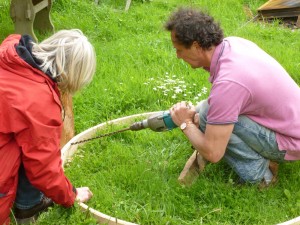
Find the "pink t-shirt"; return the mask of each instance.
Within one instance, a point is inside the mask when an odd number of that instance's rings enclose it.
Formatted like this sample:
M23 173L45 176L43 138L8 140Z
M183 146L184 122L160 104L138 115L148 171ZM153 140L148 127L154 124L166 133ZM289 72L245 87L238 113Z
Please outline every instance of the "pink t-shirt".
M285 160L296 160L300 159L300 88L278 62L252 42L238 37L227 37L221 44L217 46L212 58L209 81L213 84L208 100L210 106L207 118L209 124L226 124L238 122L238 115L244 115L256 122L276 132L276 137L278 144L280 150L287 150Z

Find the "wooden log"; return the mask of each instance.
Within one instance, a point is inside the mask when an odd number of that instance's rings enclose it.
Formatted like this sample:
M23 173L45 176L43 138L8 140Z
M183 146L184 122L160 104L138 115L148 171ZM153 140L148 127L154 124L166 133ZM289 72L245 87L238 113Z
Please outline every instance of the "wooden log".
M50 12L52 4L52 0L11 0L10 11L10 16L14 24L15 29L15 33L20 34L28 34L36 41L38 40L34 32L34 28L42 32L47 31L54 32L54 27L51 21L50 16Z
M198 152L196 149L186 163L182 171L179 176L178 180L182 185L187 186L191 186L193 182L197 179L200 173L204 170L206 162L203 158Z
M32 0L34 5L34 7L35 17L33 26L34 30L38 30L40 32L54 32L54 26L51 20L50 14L51 12L52 4L52 0Z
M10 11L10 16L14 23L15 30L14 32L18 34L27 34L37 41L37 38L34 33L33 28L33 24L35 16L32 2L28 0L11 0Z
M269 0L261 6L260 5L259 10L279 9L283 9L290 8L300 7L300 3L299 0Z
M268 18L288 17L295 17L299 15L300 15L300 4L299 0L270 0L258 8L258 13L261 17Z
M128 11L131 3L131 0L126 0L126 4L125 9L126 13Z

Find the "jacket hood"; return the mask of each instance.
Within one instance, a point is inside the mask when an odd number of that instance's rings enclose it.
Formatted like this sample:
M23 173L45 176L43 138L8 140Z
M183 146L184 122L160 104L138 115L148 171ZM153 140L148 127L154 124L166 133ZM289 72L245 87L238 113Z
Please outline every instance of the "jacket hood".
M40 69L39 64L40 66L41 62L35 58L32 54L33 39L28 35L24 35L20 37L20 39L18 45L15 46L15 48L19 56L26 62L33 67L37 69Z
M37 69L41 70L40 64L41 66L42 62L42 61L36 58L35 57L32 53L33 42L34 42L31 36L27 35L22 35L19 41L19 44L15 46L17 52L20 57L26 62L33 67ZM48 70L45 74L49 77L54 81L56 80L54 79L53 78L51 72Z
M18 34L12 34L7 37L2 43L0 47L0 66L5 69L18 75L34 80L38 82L45 82L45 78L53 83L53 81L43 72L39 68L40 62L33 57L31 53L32 45L31 38L26 35L22 36Z
M26 36L22 36L18 34L12 34L7 37L2 43L0 47L0 67L15 74L34 81L41 83L47 83L52 86L52 87L59 96L59 90L58 92L57 84L46 74L39 69L40 62L33 57L31 53L32 46L32 42L30 37Z

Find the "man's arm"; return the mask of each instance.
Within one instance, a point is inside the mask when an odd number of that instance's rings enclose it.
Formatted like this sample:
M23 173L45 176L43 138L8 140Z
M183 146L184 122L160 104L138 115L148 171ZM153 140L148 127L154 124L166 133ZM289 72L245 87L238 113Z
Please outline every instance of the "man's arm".
M224 156L225 152L229 139L234 127L234 124L218 125L211 125L207 124L205 133L202 133L196 125L190 122L187 127L183 131L191 143L198 152L207 160L213 163L217 163Z
M235 124L231 124L213 125L207 124L206 127L205 133L202 133L199 129L199 121L195 121L194 117L195 118L199 118L196 114L195 108L183 101L176 104L170 109L171 117L175 124L180 125L185 122L187 126L183 131L195 149L207 160L213 163L217 162L224 156L228 142L232 133Z

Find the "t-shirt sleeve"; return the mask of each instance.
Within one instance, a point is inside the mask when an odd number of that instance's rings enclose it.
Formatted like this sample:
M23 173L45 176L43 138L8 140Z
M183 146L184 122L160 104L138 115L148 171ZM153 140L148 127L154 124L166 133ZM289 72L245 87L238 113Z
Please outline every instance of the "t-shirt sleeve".
M229 81L221 81L213 84L210 94L208 99L209 107L207 118L207 124L227 124L234 123L238 121L238 116L243 114L243 110L247 104L251 103L251 95L248 89L241 85L235 82Z

